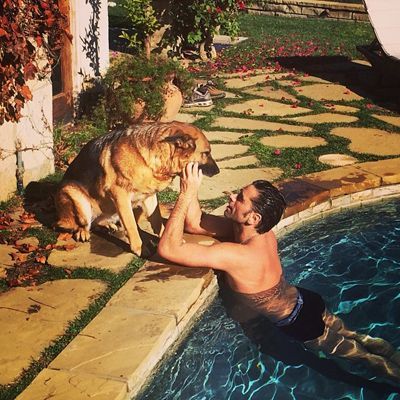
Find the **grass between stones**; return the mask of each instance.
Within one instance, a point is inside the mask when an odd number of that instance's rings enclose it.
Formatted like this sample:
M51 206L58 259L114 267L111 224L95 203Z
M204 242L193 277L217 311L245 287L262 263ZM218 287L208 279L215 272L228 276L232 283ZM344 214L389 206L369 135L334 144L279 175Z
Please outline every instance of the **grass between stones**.
M100 280L107 284L107 289L91 303L87 309L81 311L77 317L69 323L64 335L60 337L43 350L41 357L37 360L32 361L31 365L25 370L20 378L14 383L10 385L0 385L0 399L5 400L11 400L16 398L30 383L41 370L47 367L50 363L74 338L104 307L111 298L131 277L143 264L144 260L137 258L127 265L125 269L117 274L106 270L102 270L91 268L79 268L69 272L68 269L47 267L48 274L42 275L40 280L49 281L60 279L87 279Z

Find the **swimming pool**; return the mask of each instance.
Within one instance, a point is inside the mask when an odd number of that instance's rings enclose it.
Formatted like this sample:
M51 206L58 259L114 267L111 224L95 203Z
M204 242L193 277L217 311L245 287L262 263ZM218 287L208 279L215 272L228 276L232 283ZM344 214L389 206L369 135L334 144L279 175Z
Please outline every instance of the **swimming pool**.
M286 338L276 330L263 327L263 338L256 341L249 339L248 327L235 321L228 316L221 299L217 299L204 314L178 349L160 368L154 379L139 399L164 400L238 400L295 399L299 400L326 399L400 400L400 396L391 385L364 379L374 377L360 365L346 363L347 370L342 369L334 361L319 357L303 349L301 345ZM342 318L349 328L388 340L396 347L400 348L400 198L340 212L302 226L283 237L279 244L285 275L290 282L319 292L324 298L329 309Z

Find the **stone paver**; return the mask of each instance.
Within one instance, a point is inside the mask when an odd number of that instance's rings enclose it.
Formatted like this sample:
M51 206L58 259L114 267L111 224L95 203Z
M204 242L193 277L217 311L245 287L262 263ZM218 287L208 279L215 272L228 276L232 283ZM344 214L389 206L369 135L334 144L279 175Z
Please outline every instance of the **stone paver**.
M310 115L295 117L286 118L287 120L291 120L303 123L315 124L330 123L351 123L356 121L359 119L356 117L347 115L331 113L325 113L319 114Z
M107 306L127 307L133 310L150 312L155 314L170 315L174 317L177 323L183 319L187 311L196 301L200 295L203 289L211 280L213 276L212 271L208 269L179 267L175 265L164 264L153 262L147 262L145 266L138 271L113 297L110 301ZM189 235L185 235L185 240L208 245L217 242L209 237L208 242L204 242L204 237Z
M272 122L243 118L218 117L212 124L213 127L219 127L231 129L238 129L259 130L282 131L292 132L296 133L301 132L308 132L312 131L310 127L294 125Z
M225 84L228 89L240 89L245 87L252 86L259 84L268 83L269 81L278 80L287 76L287 74L280 73L276 74L265 74L249 76L245 76L234 78L229 79L225 81Z
M34 380L35 384L29 386L16 400L42 400L46 399L69 400L82 400L86 399L101 400L126 400L127 396L127 386L125 382L118 381L82 373L77 373L70 371L59 371L48 369L44 369Z
M322 163L337 167L340 166L352 165L358 161L357 159L351 156L344 154L338 154L334 153L336 154L328 154L322 155L317 159Z
M177 114L174 119L176 121L187 123L192 123L203 117L202 115L197 115L186 113L181 112ZM186 110L190 110L189 108Z
M279 85L279 86L284 87L296 87L301 86L302 82L296 79L283 79L278 81Z
M388 185L400 183L400 158L393 158L395 159L382 160L378 162L368 162L360 164L355 166L363 170L381 177L383 183Z
M296 97L292 95L281 89L275 89L274 87L270 86L263 86L261 87L255 87L247 89L241 90L245 93L246 93L262 97L269 98L276 100L285 100L296 101Z
M74 280L59 280L45 283L36 287L18 287L1 294L0 299L0 341L0 384L8 384L18 377L23 368L27 368L33 359L37 359L42 351L54 340L65 332L68 322L78 316L78 312L88 307L92 300L106 289L106 284L101 281L72 279Z
M51 253L48 259L48 264L59 267L67 267L73 269L81 267L90 267L107 269L111 271L118 272L124 268L135 256L131 253L127 252L123 247L116 244L93 233L92 232L90 242L80 243L76 243L76 247L68 251L54 249Z
M137 380L134 373L139 373L138 368L144 361L154 358L153 348L160 352L159 346L168 341L176 328L176 319L171 315L157 315L153 313L133 310L124 306L111 306L103 309L97 316L63 351L50 365L49 368L103 376L113 379L128 381L129 388L133 386Z
M35 237L25 237L27 238L20 239L15 242L16 245L19 246L24 245L39 246L39 240Z
M225 98L230 99L235 99L240 98L242 97L238 94L226 91L225 92ZM216 101L218 101L217 99Z
M299 76L298 79L299 81L304 82L322 83L325 84L332 84L332 81L324 79L320 77L310 75L308 76Z
M344 166L324 171L306 175L302 179L307 182L324 189L329 190L330 197L337 197L371 188L378 187L380 186L381 178L376 175L361 170L353 166Z
M310 148L324 145L327 143L324 138L318 137L299 136L293 135L275 135L277 136L264 137L260 139L261 143L267 146L279 148L297 148L310 147Z
M287 205L284 216L287 217L296 213L308 207L311 207L329 199L329 190L312 184L301 179L293 178L278 182L277 185L284 197Z
M0 244L0 278L5 278L6 276L6 268L14 265L14 263L10 254L18 252L17 251L12 245L6 245L2 244L1 246Z
M355 113L359 111L359 108L354 107L350 106L341 105L337 104L332 104L330 105L325 107L331 111L341 112L348 113Z
M241 187L257 179L263 179L273 181L279 178L283 172L280 168L251 168L247 169L238 169L234 170L222 169L219 174L211 178L204 176L202 185L199 191L199 200L207 200L220 197L225 195L224 192L236 190ZM179 191L179 178L175 178L172 184L172 189L178 191Z
M398 127L400 127L400 116L388 116L373 114L372 116L380 120Z
M249 100L245 102L233 104L228 106L224 108L224 111L239 113L243 113L248 114L254 116L266 115L267 116L282 116L299 114L309 112L312 110L305 108L296 106L295 108L290 105L282 103L269 100L259 99L254 100Z
M206 113L213 109L215 106L215 104L210 105L212 106L199 106L187 107L183 107L182 106L181 111L185 111L186 110L191 112ZM182 113L181 113L177 115L182 115ZM175 118L174 118L175 120L177 119ZM179 118L181 117L176 117Z
M253 132L248 132L244 133L225 131L203 131L203 132L209 141L218 141L231 142L235 142L244 137L253 135Z
M349 147L350 150L356 152L370 154L374 154L383 156L388 155L400 155L400 134L390 133L382 130L370 128L360 128L338 127L332 130L331 134L346 138L351 140Z
M227 160L218 162L219 169L220 168L232 168L243 167L251 165L255 165L259 162L256 156L250 155L252 156L241 157Z
M344 101L360 100L363 98L342 85L332 84L316 84L312 85L304 86L300 88L294 88L298 93L304 96L311 98L315 100L324 100L339 101L346 100Z
M245 153L249 150L249 146L245 145L237 144L214 144L212 145L211 146L211 151L213 158L217 161L223 159L227 157L234 157Z

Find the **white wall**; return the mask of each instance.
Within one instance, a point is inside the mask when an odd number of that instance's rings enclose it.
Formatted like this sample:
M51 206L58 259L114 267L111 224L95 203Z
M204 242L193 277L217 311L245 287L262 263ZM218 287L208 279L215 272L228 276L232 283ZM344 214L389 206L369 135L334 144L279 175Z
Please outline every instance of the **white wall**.
M71 8L71 24L70 29L73 37L72 42L73 93L75 98L80 91L85 88L85 82L99 74L103 74L108 67L109 63L108 26L108 0L70 0Z

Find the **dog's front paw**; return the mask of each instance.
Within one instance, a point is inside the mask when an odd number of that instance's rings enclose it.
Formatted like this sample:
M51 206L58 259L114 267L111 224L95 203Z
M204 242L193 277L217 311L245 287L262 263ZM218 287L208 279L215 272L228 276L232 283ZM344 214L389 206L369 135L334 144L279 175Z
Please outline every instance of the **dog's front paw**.
M90 240L90 232L84 228L79 228L74 234L74 238L76 241L80 241L85 242Z

